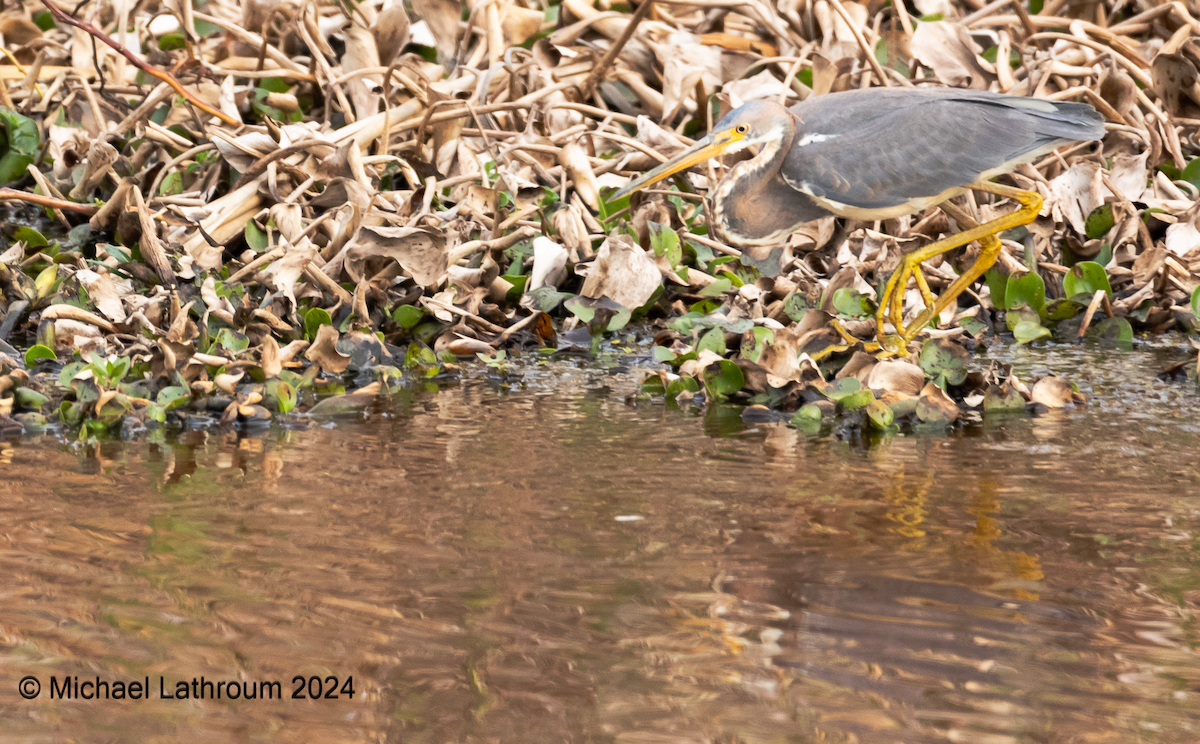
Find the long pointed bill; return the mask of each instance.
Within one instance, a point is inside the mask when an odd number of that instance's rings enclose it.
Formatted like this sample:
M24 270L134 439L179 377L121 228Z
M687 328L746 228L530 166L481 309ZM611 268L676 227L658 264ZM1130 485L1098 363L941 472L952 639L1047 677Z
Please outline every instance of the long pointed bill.
M691 147L635 179L615 193L612 198L616 199L642 189L699 163L722 154L734 140L727 135L714 141L714 135L709 135L698 141Z

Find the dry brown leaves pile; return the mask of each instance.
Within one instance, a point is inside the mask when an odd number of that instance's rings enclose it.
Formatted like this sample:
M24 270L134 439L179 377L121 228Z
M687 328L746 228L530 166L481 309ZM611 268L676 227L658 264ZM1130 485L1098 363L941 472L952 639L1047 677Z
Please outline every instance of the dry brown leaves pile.
M879 224L819 221L791 237L774 278L719 260L742 253L702 234L702 199L654 194L631 211L604 205L603 195L702 135L717 117L747 100L768 97L789 101L862 86L950 85L1091 103L1106 116L1109 132L1102 144L1066 147L1011 177L1046 196L1045 213L1021 243L1006 241L1005 272L1039 271L1051 297L1060 296L1068 262L1102 256L1114 291L1102 311L1131 319L1138 330L1192 329L1188 300L1200 276L1196 154L1200 154L1199 22L1184 3L1048 1L1034 12L1018 1L918 0L909 6L834 0L657 1L634 7L581 0L363 2L355 5L301 0L216 0L203 4L106 0L65 9L133 52L125 56L78 27L46 24L45 5L28 0L1 14L0 103L36 121L45 151L6 199L38 194L64 232L89 217L94 233L55 252L16 237L0 258L4 319L0 335L24 347L38 341L67 356L129 358L143 389L99 385L99 401L58 384L85 419L103 409L105 392L131 397L121 412L136 416L168 385L196 397L226 389L234 416L257 416L263 382L285 378L293 389L351 370L438 369L450 357L398 352L408 342L463 356L521 344L547 345L582 319L609 318L658 298L653 317L668 318L707 296L727 322L744 319L771 332L764 341L773 375L799 381L805 334L826 329L791 325L786 299L802 295L813 307L841 286L871 295L904 251L951 228L939 210ZM654 251L655 223L678 231L685 247L678 261ZM684 353L697 338L669 330L658 341ZM690 179L702 194L723 169L716 163ZM965 203L983 219L1012 206ZM954 277L948 265L929 271L935 285ZM992 309L984 287L969 315ZM171 73L189 98L181 94L149 69Z

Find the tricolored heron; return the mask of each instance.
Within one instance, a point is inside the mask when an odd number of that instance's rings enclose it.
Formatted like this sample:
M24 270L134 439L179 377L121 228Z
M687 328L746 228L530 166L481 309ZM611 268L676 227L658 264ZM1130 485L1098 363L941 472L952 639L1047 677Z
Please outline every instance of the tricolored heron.
M981 91L937 88L873 88L816 96L789 108L770 101L752 101L727 114L707 137L621 188L615 196L629 194L712 157L757 146L758 154L733 166L711 193L710 225L729 242L745 246L779 244L804 223L829 215L872 221L893 218L941 204L971 189L1011 197L1021 205L1013 212L978 226L959 209L944 205L963 230L906 255L885 285L876 316L879 344L885 349L884 321L890 320L903 346L996 262L1001 246L996 233L1034 221L1043 203L1038 193L991 182L993 178L1069 142L1100 139L1106 133L1101 115L1089 104L1019 97ZM935 299L920 268L921 262L973 241L979 240L983 249L975 262ZM915 280L927 307L906 330L902 321L902 299L910 277Z

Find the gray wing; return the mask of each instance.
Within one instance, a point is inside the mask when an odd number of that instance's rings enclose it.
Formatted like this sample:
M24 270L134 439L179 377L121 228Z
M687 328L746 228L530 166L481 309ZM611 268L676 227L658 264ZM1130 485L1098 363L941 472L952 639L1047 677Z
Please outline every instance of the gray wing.
M935 197L946 190L971 184L986 172L1023 161L1069 141L1098 139L1104 135L1103 118L1088 104L1057 102L958 89L866 89L814 97L789 109L798 120L795 138L780 173L792 188L863 210L900 206L911 199Z

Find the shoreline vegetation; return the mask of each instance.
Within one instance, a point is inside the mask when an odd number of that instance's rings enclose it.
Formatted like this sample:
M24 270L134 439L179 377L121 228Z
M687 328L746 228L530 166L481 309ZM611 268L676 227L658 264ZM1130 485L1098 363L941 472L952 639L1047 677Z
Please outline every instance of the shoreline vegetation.
M981 344L1079 340L1126 348L1137 335L1182 331L1194 344L1200 315L1200 22L1183 3L943 0L913 2L656 0L635 5L586 0L315 2L259 0L164 3L103 0L71 7L27 0L0 11L0 201L8 217L0 232L0 426L7 434L58 423L83 437L208 417L223 424L269 422L278 414L357 411L394 386L446 379L470 363L502 375L552 353L592 353L636 324L661 367L643 383L643 392L675 402L731 399L816 433L833 420L887 431L915 424L949 425L965 416L1071 405L1083 399L1062 377L1023 381L1002 365L972 370L971 353ZM1002 180L1041 193L1046 205L1035 224L1005 233L1000 263L900 356L881 360L837 335L832 319L858 339L873 335L873 300L902 255L956 228L939 208L879 223L826 219L809 224L774 249L739 249L714 239L705 221L705 195L724 170L718 162L629 198L609 201L614 190L702 136L720 116L749 99L795 101L834 91L877 85L945 85L1091 103L1107 120L1104 141L1066 146ZM926 266L934 293L950 282L977 246ZM967 194L957 204L983 222L1014 207ZM1162 372L1196 385L1196 358ZM905 305L915 316L921 294L912 286Z

